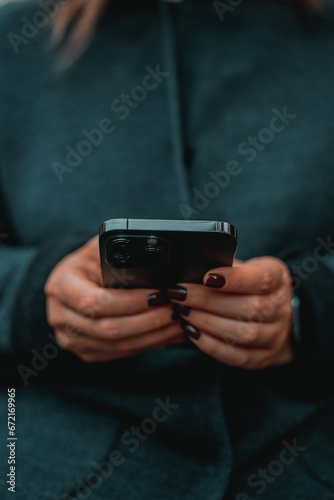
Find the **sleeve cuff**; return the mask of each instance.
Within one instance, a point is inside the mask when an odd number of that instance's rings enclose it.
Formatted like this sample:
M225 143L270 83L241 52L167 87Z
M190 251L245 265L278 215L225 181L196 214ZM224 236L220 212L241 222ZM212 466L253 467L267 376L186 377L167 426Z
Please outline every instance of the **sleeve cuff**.
M11 336L12 347L16 355L20 358L25 358L31 356L31 349L41 350L46 343L50 342L47 336L52 330L47 321L46 312L46 297L44 291L44 287L50 273L57 263L63 258L83 245L90 239L91 235L77 234L68 238L49 240L40 248L38 253L29 268L22 283L15 302Z
M334 323L333 292L334 278L323 261L317 263L317 269L310 273L296 274L296 270L302 269L303 260L288 265L293 281L293 288L300 301L299 308L299 325L300 339L294 344L295 350L295 358L285 366L268 368L268 374L277 387L286 392L297 394L302 398L314 398L323 397L334 393L334 385L329 383L334 377L334 335L330 334Z

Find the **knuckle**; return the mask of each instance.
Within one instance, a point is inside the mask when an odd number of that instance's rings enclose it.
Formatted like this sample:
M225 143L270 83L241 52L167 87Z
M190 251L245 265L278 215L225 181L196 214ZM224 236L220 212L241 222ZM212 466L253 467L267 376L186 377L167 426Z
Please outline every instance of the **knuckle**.
M84 332L79 327L72 324L66 324L65 327L64 331L65 333L68 337L73 339L76 338Z
M92 306L95 307L95 312L101 311L104 307L110 304L112 295L109 290L108 290L104 288L100 288L96 290L95 305Z
M273 305L276 305L274 306L278 307L285 303L287 299L291 300L290 294L286 293L286 291L282 289L279 289L272 293L271 298Z
M246 308L247 316L249 319L256 318L261 318L263 314L264 303L263 299L259 296L255 296L250 298L249 299Z
M119 337L120 333L120 331L118 327L116 322L115 321L111 321L109 325L108 333L108 337L112 339L117 338Z
M260 325L256 323L248 323L243 329L243 336L244 342L251 345L257 342L259 338L260 330Z
M274 277L272 272L268 270L265 270L262 275L260 284L260 288L261 292L266 293L272 289L274 282Z
M86 295L82 297L81 297L78 302L78 312L82 313L83 315L88 316L94 317L99 307L99 303L96 295Z
M119 330L115 322L116 321L97 321L99 322L95 322L95 334L103 336L108 338L109 339L117 338L119 334Z
M56 289L55 280L52 274L50 276L46 282L44 287L44 291L45 295L50 296L52 296L56 294Z
M105 319L100 319L102 320L98 320L94 321L92 326L93 332L96 335L106 336L109 335L112 329L112 325L110 321L106 321Z

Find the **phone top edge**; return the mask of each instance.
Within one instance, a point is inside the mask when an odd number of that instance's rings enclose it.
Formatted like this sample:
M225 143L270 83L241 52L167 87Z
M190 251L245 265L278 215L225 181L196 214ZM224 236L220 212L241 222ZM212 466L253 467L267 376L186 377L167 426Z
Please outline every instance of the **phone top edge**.
M106 221L103 222L100 227L99 234L101 236L106 232L113 230L124 230L128 229L128 220L130 219L123 218L120 218L116 219L110 219Z
M117 219L110 219L102 223L100 227L100 236L107 232L117 230L127 230L127 229L147 231L181 231L204 232L219 232L231 235L232 237L237 238L237 229L231 224L226 222L218 221L190 220L177 220L155 219L132 219L121 218Z

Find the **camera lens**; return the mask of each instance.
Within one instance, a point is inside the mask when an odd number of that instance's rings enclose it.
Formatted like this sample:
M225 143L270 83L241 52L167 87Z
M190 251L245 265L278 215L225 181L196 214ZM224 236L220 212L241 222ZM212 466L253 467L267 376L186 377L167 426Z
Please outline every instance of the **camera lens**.
M129 266L132 260L132 256L129 254L122 254L116 253L111 255L110 261L113 266L117 268L124 268Z
M113 240L110 246L109 251L109 261L114 267L119 268L129 267L133 259L132 253L133 245L131 241L125 238L118 238Z
M133 247L132 243L129 239L120 237L111 241L110 249L112 253L116 253L131 252Z
M157 245L145 245L147 246L143 247L140 253L140 258L142 262L145 266L155 266L163 262L165 258L165 252L161 246Z

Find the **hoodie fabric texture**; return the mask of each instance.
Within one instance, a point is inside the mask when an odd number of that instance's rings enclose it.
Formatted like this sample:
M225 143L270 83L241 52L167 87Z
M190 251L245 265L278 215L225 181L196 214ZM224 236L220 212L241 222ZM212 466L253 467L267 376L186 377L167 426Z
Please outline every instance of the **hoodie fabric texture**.
M95 499L100 500L246 500L251 499L334 500L333 402L334 350L333 193L334 13L328 6L311 18L284 4L258 0L234 3L188 0L172 5L162 1L115 2L107 9L85 54L66 71L56 72L57 51L47 51L52 2L32 2L3 6L0 11L1 200L0 213L0 340L2 384L1 407L7 409L7 387L16 387L16 499L23 500ZM55 264L96 234L102 221L115 217L225 220L238 228L238 259L269 255L282 259L290 268L300 302L301 341L294 361L285 366L257 371L239 370L215 361L188 343L109 363L87 364L59 349L46 319L43 285ZM1 446L1 482L8 474L7 447ZM1 442L6 444L7 429L1 424Z

